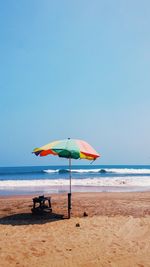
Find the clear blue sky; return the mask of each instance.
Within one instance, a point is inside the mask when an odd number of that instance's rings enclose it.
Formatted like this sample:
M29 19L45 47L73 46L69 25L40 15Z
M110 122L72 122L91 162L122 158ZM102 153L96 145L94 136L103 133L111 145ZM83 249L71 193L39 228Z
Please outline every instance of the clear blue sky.
M63 159L48 157L38 158L31 154L32 149L58 139L63 139L67 137L85 139L102 155L101 159L97 160L97 164L150 164L150 36L150 18L149 14L150 6L150 1L129 0L85 1L78 0L66 1L34 0L12 1L5 0L0 3L0 134L0 166L63 164L68 163ZM86 161L75 161L74 163L86 164Z

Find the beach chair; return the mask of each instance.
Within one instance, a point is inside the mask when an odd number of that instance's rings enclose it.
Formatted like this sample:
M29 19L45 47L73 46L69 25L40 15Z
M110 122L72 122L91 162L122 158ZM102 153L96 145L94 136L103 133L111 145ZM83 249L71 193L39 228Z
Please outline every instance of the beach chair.
M52 213L51 198L52 197L45 197L43 194L42 196L36 197L32 199L33 201L33 208L31 209L32 213L43 213L48 212Z

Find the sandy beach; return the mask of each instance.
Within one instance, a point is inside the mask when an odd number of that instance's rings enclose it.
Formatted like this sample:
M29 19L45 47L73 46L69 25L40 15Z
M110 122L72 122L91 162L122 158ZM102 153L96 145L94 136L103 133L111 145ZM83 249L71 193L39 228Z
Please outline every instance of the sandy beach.
M0 267L13 266L27 267L32 266L57 267L66 266L78 266L87 267L102 266L127 267L136 266L141 267L150 266L150 192L144 192L140 193L73 193L72 200L72 217L69 221L67 218L67 194L57 195L51 195L52 199L52 207L53 211L52 215L31 215L32 201L32 196L2 197L0 199ZM88 216L82 216L85 211Z

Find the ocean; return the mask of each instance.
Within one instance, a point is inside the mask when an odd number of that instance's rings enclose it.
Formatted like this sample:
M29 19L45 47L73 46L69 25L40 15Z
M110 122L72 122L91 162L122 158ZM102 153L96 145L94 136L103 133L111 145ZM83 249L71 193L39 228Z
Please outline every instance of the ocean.
M136 165L94 165L90 164L88 165L73 165L71 170L72 176L72 192L119 192L150 191L150 166ZM27 166L25 167L0 167L0 195L18 195L37 194L58 193L69 192L69 171L68 166Z

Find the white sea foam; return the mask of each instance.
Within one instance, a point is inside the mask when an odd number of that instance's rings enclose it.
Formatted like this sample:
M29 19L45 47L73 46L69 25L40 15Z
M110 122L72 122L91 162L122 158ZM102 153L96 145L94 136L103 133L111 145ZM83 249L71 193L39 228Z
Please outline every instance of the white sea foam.
M72 169L71 172L72 172L75 173L73 172L78 173L97 173L101 171L101 169Z
M48 173L56 173L60 171L58 170L49 169L47 170L43 170L43 172Z
M130 168L108 168L110 169L106 168L98 169L90 168L92 169L72 169L71 172L74 173L104 173L106 172L107 173L125 174L150 174L150 169L142 169L138 168L140 169ZM63 171L69 172L69 169L55 169L57 170L51 169L46 169L48 170L43 170L43 172L48 173L59 173L57 172L63 173Z
M106 167L105 171L107 172L111 172L121 174L150 174L150 169L139 169L131 168L133 169L127 168L119 168L121 169L116 168L108 169Z
M100 169L71 169L71 172L74 173L92 173L90 172L94 173L98 173L102 170ZM46 170L42 170L46 173L59 173L57 172L64 173L62 172L66 173L64 172L69 172L69 169L58 169L54 170L52 169L48 169Z
M96 178L76 179L72 179L72 185L79 186L123 186L121 187L130 186L150 186L150 176L141 176L137 177L133 176L128 176L128 177L102 178ZM69 185L69 179L51 179L53 180L47 179L39 180L14 180L0 181L0 190L5 189L21 187L36 187L55 186L65 186Z

